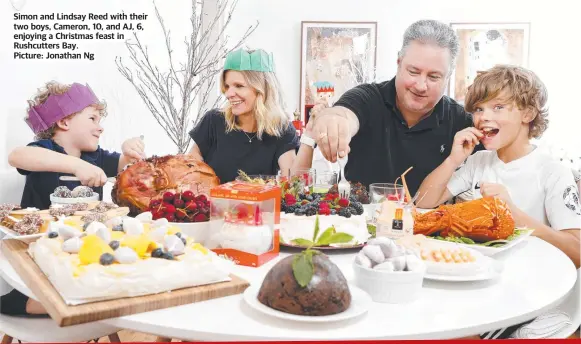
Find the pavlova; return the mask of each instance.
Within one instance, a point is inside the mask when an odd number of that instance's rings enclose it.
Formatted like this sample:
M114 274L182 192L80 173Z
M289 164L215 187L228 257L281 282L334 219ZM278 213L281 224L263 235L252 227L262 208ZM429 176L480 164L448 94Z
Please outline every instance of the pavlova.
M181 232L179 228L172 226L164 219L153 221L150 213L143 213L135 218L125 216L113 218L104 222L95 221L83 223L66 217L60 217L58 221L50 223L47 234L29 246L29 253L63 298L67 304L75 304L100 300L153 294L183 288L231 280L229 276L233 263L217 255Z

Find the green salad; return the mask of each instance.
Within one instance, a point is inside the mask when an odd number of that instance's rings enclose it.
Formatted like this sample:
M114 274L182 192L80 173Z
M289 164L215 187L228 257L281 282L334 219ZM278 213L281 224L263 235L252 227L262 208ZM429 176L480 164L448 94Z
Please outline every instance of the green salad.
M495 240L481 243L466 237L451 237L429 236L434 239L458 243L473 245L492 247L501 247L518 238L529 233L532 229L515 229L513 234L506 239L499 240Z

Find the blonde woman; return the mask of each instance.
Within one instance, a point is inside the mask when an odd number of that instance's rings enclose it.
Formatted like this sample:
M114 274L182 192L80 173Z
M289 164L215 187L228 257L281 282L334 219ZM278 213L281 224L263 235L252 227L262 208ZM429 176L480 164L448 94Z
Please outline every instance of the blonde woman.
M228 54L221 77L221 89L228 101L224 109L214 109L207 112L190 134L194 142L190 154L208 163L214 170L222 183L234 180L240 169L250 175L255 174L276 175L279 169L286 174L293 166L299 142L295 129L283 108L280 87L274 71L273 56L262 50L248 51L241 49Z

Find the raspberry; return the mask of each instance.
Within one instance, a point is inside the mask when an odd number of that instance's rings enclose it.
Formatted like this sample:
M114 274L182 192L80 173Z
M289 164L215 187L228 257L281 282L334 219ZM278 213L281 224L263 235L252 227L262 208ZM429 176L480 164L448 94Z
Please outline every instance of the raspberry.
M341 198L338 203L340 206L344 208L349 206L349 200L344 198Z
M296 204L297 201L295 197L291 194L287 193L284 198L287 205L292 205Z
M330 207L328 203L324 202L320 203L319 204L319 209L330 209Z

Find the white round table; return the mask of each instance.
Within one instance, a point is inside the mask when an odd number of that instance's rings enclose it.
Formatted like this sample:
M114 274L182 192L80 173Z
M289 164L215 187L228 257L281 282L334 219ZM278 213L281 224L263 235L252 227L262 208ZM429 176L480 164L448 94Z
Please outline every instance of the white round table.
M177 307L106 320L107 324L126 329L186 340L238 341L257 340L311 340L448 339L474 335L488 331L513 325L531 319L556 306L564 299L575 284L577 272L571 260L552 245L533 237L514 247L493 257L504 262L504 270L498 279L479 282L440 282L425 280L420 299L408 304L391 304L373 303L367 313L357 318L335 323L305 323L269 317L251 308L244 302L242 294ZM260 284L269 269L275 264L276 260L258 268L237 266L234 273L254 284ZM10 266L4 259L0 264L2 275L10 284L25 294L33 296ZM329 253L330 257L339 267L351 283L353 277L352 264L354 253L347 254ZM282 252L279 259L289 254Z

